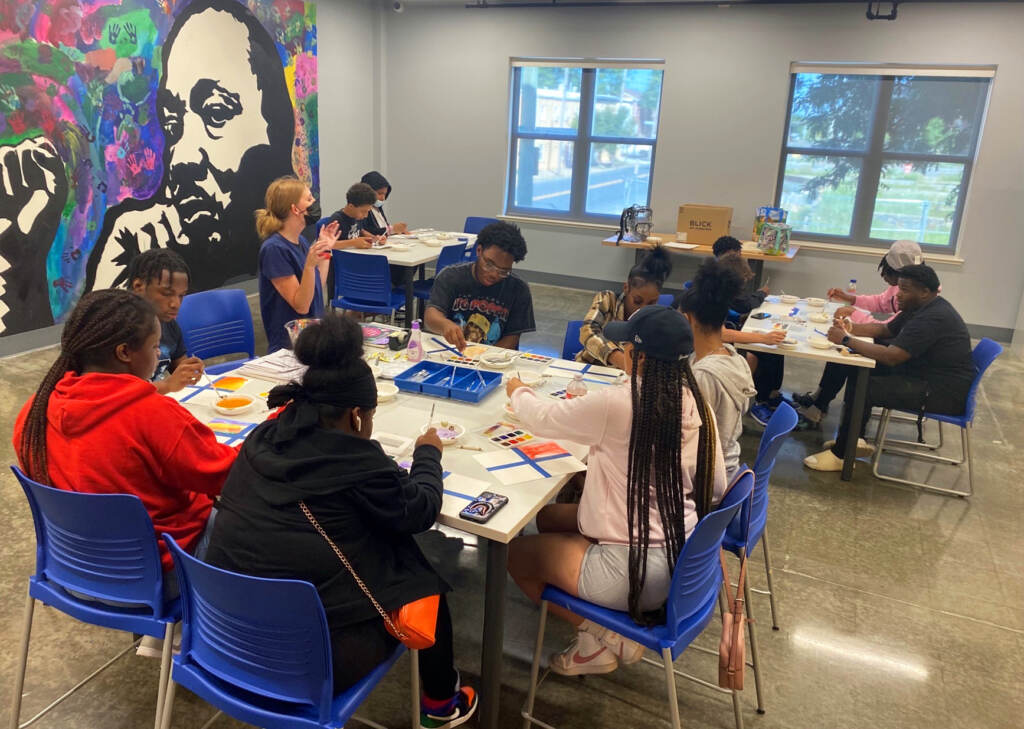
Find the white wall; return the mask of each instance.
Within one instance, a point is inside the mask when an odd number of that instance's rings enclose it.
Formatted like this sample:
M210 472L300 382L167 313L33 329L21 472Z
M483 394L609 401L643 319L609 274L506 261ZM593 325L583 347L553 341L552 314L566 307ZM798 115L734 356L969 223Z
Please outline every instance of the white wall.
M396 187L389 211L417 225L458 226L466 214L500 214L507 171L508 56L586 56L666 58L665 86L652 200L658 229L672 230L678 205L684 201L733 205L735 234L748 238L755 206L771 202L785 115L789 63L795 60L975 64L998 64L980 156L972 180L960 239L964 265L937 265L946 292L970 324L1013 329L1024 283L1019 212L1024 204L1024 59L1023 5L986 3L901 5L897 22L866 21L863 4L821 6L569 8L467 10L460 7L411 7L403 14L386 13L387 34L385 84L389 111L385 119L382 169ZM599 246L600 232L523 224L530 250L523 269L619 281L632 260L631 254ZM769 264L773 284L791 291L818 292L856 276L865 291L877 285L876 258L804 250L791 265ZM321 106L321 135L325 145L330 127ZM321 63L321 88L330 87L327 64ZM678 265L692 271L695 259L680 257Z
M342 206L346 190L366 172L375 169L379 154L382 107L373 103L375 86L377 81L379 40L377 4L371 0L320 0L317 4L320 162L322 210L328 214Z

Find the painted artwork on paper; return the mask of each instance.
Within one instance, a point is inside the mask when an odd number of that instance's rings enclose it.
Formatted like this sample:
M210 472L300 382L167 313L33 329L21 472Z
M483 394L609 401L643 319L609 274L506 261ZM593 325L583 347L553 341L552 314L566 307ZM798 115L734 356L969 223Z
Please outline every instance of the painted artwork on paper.
M270 180L293 173L319 190L317 110L316 4L289 0L0 0L0 336L59 323L85 291L124 284L126 266L136 254L154 247L171 247L191 265L193 291L211 288L255 275L259 243L252 220Z

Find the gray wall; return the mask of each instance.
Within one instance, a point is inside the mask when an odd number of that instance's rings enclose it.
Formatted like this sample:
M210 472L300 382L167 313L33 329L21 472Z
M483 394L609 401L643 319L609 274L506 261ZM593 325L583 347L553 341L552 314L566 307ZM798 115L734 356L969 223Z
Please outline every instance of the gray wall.
M501 212L507 162L508 56L582 56L666 58L665 86L652 200L658 230L673 230L678 205L684 201L733 205L735 235L749 238L754 206L771 203L784 121L791 60L969 64L998 64L980 154L971 183L959 249L966 263L936 265L945 291L969 323L1008 330L1014 327L1023 284L1019 211L1024 203L1024 43L1019 39L1024 17L1023 5L986 3L901 5L897 22L866 21L862 2L848 5L708 8L668 7L467 10L460 7L411 7L403 14L386 13L387 53L385 92L392 106L384 125L386 154L381 165L396 187L390 210L415 225L457 227L466 214L493 215ZM603 281L620 281L633 258L629 252L600 247L601 231L522 224L531 251L522 268L547 276L556 273ZM773 286L811 295L856 277L867 292L882 285L876 274L877 257L803 250L791 265L769 265ZM680 279L693 269L695 258L678 257Z

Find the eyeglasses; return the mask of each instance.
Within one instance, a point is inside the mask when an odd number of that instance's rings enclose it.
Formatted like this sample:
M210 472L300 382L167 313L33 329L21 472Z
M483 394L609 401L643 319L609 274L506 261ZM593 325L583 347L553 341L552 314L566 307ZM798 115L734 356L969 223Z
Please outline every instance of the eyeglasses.
M512 268L505 268L496 264L487 257L481 254L479 258L482 263L484 270L495 273L501 278L507 278L512 272Z

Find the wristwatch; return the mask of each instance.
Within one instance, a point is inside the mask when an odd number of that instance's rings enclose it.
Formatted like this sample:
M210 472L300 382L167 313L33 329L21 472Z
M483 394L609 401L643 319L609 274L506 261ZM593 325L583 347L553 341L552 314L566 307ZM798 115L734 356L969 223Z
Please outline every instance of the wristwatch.
M847 334L842 338L841 343L842 346L847 346L849 342L851 337Z

